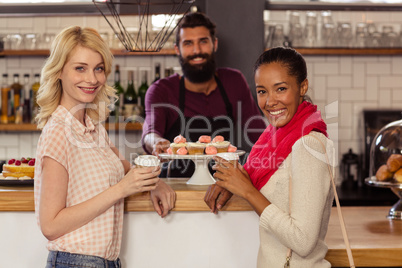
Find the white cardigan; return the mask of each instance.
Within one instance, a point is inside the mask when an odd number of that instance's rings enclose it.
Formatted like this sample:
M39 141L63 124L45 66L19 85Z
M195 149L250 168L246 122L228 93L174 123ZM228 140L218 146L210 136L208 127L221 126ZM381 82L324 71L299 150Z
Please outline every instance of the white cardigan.
M290 267L302 268L331 267L330 263L324 259L326 255L328 248L325 242L329 219L334 196L327 164L322 146L312 135L321 140L326 147L329 159L332 165L334 148L333 143L322 134L317 132L312 132L297 141L293 146L291 152L280 167L260 191L272 204L265 208L260 217L259 229L260 233L260 245L257 264L258 268L284 267L288 247L292 249L292 256L290 262ZM293 179L291 188L292 194L291 215L289 215L289 178Z

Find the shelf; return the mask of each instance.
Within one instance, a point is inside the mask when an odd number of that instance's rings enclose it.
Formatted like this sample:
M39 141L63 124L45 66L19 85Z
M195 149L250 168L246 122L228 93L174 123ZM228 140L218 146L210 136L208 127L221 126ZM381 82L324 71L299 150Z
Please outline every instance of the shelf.
M337 3L333 1L291 1L291 2L279 0L267 0L265 3L265 9L268 10L317 10L350 11L402 11L402 3L376 3L372 1L342 2L341 1Z
M303 55L358 55L362 56L367 55L402 55L402 48L297 48L296 46L295 50L296 50Z
M112 49L111 50L114 56L138 56L159 55L176 55L175 50L173 49L163 49L159 52L128 52L124 50ZM2 50L4 51L0 51L0 57L7 56L49 56L49 50Z
M38 127L34 124L0 124L0 132L39 132L42 131L36 128ZM120 123L112 124L106 123L105 126L106 130L109 131L121 130L128 131L141 131L142 129L142 124L140 123Z

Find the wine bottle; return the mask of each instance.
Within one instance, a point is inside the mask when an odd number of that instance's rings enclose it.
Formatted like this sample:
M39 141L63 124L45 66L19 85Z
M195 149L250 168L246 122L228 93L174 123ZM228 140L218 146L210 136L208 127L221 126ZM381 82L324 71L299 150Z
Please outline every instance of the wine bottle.
M115 116L116 120L119 120L119 116L121 116L123 115L124 95L124 90L122 86L121 87L120 76L120 69L119 65L116 65L115 69L114 80L114 87L116 90L117 99L113 106L114 108L111 113L112 116Z
M138 89L138 94L141 99L141 105L144 109L145 105L145 98L146 92L149 86L148 85L148 74L147 70L142 70L141 80L141 84L139 88Z
M13 84L9 87L11 88L10 90L9 103L11 107L8 107L9 112L8 119L9 123L22 123L22 113L21 115L16 113L20 105L21 97L21 92L22 86L20 83L19 78L19 74L14 74L13 77Z
M154 79L152 83L153 83L159 80L161 76L160 67L160 63L156 63L155 66L155 74Z
M7 124L8 122L8 93L10 90L9 84L8 81L8 74L6 73L2 75L1 94L1 111L0 122L3 124Z
M32 91L30 83L30 75L28 74L24 74L23 89L21 92L21 100L19 108L18 108L20 113L22 113L22 121L25 123L30 123L32 114L31 113L31 104L30 106L31 98L31 91Z
M135 91L134 82L134 71L128 71L128 83L126 91L124 95L124 114L125 118L130 118L133 114L135 104L136 106L137 99L137 95Z
M38 91L40 87L40 73L39 75L38 73L34 75L34 82L31 87L32 90L31 91L32 97L30 98L31 118L31 122L34 123L34 120L39 110L39 106L37 102L37 97Z

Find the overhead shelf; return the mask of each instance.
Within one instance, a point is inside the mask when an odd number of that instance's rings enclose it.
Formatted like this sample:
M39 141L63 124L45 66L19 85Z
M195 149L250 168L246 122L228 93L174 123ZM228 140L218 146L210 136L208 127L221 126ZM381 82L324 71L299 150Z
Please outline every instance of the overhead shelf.
M265 3L265 9L268 10L317 10L352 11L402 11L402 3L380 3L372 1L343 1L341 2L331 1L282 1L278 0L274 1L267 0Z
M29 132L42 131L38 129L36 124L0 124L0 132ZM141 131L142 129L142 124L140 123L118 123L114 124L110 123L105 123L105 127L107 131L114 131L118 130L125 131Z
M297 51L303 55L402 55L402 48L295 48Z
M124 50L112 49L111 48L111 52L116 56L139 56L160 55L176 55L175 50L173 49L163 49L159 52L128 52ZM0 51L0 57L5 56L49 56L49 50L2 50L4 51Z

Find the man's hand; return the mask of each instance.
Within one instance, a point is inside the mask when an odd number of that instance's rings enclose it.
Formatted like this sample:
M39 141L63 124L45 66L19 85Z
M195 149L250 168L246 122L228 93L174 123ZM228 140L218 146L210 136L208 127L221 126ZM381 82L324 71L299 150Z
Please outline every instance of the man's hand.
M161 153L166 153L168 148L170 147L170 141L162 137L155 133L148 133L144 138L144 143L147 151L152 154L157 156Z
M158 140L153 146L152 154L157 156L161 153L166 153L168 148L170 147L170 141L162 138Z
M232 196L233 194L227 190L215 184L212 184L208 189L205 195L204 200L205 202L211 210L212 213L217 214Z
M174 209L176 198L176 194L171 187L164 182L165 181L160 180L157 185L156 189L150 192L150 197L153 204L155 210L162 218L166 216L170 210Z

